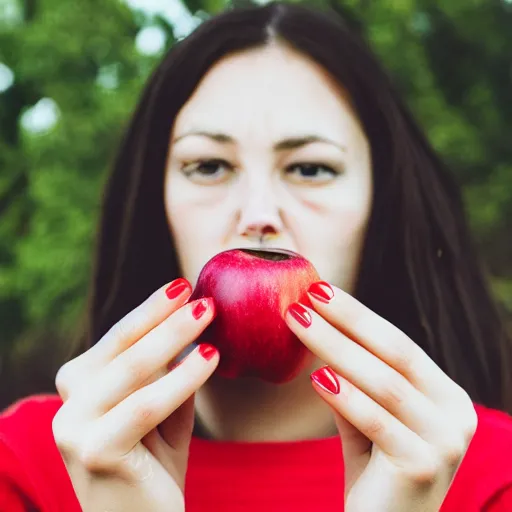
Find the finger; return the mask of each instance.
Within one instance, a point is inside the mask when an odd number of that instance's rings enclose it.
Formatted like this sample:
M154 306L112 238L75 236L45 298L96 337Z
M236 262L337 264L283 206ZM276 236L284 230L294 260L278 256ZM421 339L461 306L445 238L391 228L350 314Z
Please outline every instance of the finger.
M291 329L308 348L340 375L349 381L409 428L422 437L426 436L430 439L436 439L443 435L446 425L438 420L439 416L437 407L431 400L419 391L402 375L374 355L339 331L314 311L300 304L292 304L286 317ZM295 319L300 313L311 321L307 328Z
M399 465L407 465L416 461L424 460L431 450L427 443L359 389L327 366L325 366L312 373L311 378L314 387L325 401L338 413L381 449L388 456Z
M315 310L332 325L365 348L400 373L420 391L428 396L436 403L443 403L454 398L459 398L458 387L436 364L426 353L403 332L391 323L375 313L349 294L336 287L322 281L311 286L308 294Z
M185 305L148 333L141 339L107 365L94 381L86 384L77 403L80 403L83 414L97 416L102 415L138 389L144 386L153 375L166 367L169 361L175 357L188 345L197 338L212 320L215 314L214 304L212 298L202 298Z
M90 442L102 456L103 461L114 463L132 450L142 438L172 414L196 391L200 388L218 366L219 356L217 349L208 344L202 344L191 353L180 366L155 382L135 392L113 408L95 422L94 431Z
M56 374L55 383L56 388L63 401L67 401L72 391L81 383L86 380L88 381L108 363L159 324L186 302L190 296L192 291L190 283L184 279L179 278L155 291L147 300L138 306L119 321L95 344L88 350L79 356L63 365Z
M131 311L111 328L95 346L99 355L107 362L112 360L130 347L153 329L159 325L186 302L192 293L192 288L189 282L182 277L173 281L167 286L161 288L155 292L144 302Z
M195 411L194 406L194 394L193 394L182 404L167 418L154 429L142 438L142 443L167 471L172 475L176 474L178 484L183 490L185 482L186 469L188 463L190 442L192 437Z
M166 444L177 449L181 447L186 449L186 453L188 456L188 446L191 439L194 426L195 414L195 394L192 394L183 404L178 407L174 413L160 423L158 430Z

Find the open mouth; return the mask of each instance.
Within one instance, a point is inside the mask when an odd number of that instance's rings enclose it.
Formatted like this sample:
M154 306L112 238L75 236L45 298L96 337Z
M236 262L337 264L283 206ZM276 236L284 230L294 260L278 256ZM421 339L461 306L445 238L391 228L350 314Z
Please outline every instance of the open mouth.
M243 252L262 259L273 261L283 261L288 260L296 256L295 252L283 249L251 249L241 248L240 250Z

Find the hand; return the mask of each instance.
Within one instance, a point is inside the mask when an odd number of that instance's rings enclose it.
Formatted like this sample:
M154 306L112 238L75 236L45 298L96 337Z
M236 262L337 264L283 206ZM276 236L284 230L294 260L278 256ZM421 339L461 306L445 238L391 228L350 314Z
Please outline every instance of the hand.
M314 309L296 303L291 305L285 317L287 324L308 348L328 365L311 375L316 390L333 409L344 448L345 470L345 511L351 512L437 512L442 504L476 429L477 416L470 397L437 366L421 348L396 327L370 310L348 294L324 282L312 284L308 293ZM353 435L355 431L368 440L367 450L350 449L349 445L355 441L360 446L362 441Z
M189 282L178 278L166 291L163 287L121 320L96 344L86 352L62 366L56 375L56 387L64 402L54 418L52 426L56 444L61 454L83 512L139 512L143 510L181 512L185 510L183 492L194 419L194 394L213 372L219 362L218 351L209 345L200 345L172 369L172 360L206 328L215 315L212 299L201 299L184 305L192 291Z

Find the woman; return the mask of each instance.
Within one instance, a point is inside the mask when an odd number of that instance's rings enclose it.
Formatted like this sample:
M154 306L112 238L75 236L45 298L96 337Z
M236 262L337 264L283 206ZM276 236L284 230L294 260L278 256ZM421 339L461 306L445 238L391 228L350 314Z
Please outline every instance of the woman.
M301 7L277 3L265 6L228 11L206 22L169 52L150 80L125 137L106 192L91 294L87 350L61 368L56 378L57 395L30 397L10 407L0 419L2 510L166 511L337 510L358 511L512 511L512 456L511 347L471 242L458 190L370 52L342 21ZM292 249L313 262L323 280L310 287L311 308L293 303L284 321L314 355L314 363L288 384L275 385L252 378L224 379L214 373L223 353L203 343L175 366L176 361L214 318L216 305L212 299L188 300L203 264L218 252L236 247Z

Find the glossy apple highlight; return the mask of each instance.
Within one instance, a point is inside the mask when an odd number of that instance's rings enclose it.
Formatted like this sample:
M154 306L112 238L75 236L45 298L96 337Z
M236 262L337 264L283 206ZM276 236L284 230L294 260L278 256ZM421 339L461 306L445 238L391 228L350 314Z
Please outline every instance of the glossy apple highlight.
M283 319L289 304L299 301L310 306L307 290L312 283L320 280L317 272L309 261L293 251L275 250L235 249L219 253L206 263L199 276L197 284L190 300L206 297L213 297L216 308L216 317L199 339L197 343L210 343L219 349L220 361L217 371L221 376L231 378L244 377L255 377L274 383L283 383L292 379L306 366L313 356L288 327Z

